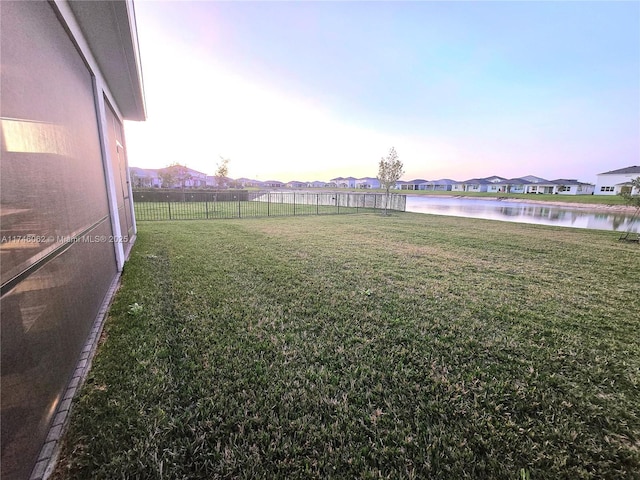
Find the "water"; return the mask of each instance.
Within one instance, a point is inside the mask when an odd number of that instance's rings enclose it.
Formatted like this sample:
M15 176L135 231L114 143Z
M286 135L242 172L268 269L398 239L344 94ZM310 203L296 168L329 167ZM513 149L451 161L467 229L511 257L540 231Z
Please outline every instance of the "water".
M586 208L574 208L562 206L526 203L493 199L485 199L462 197L408 196L406 207L407 212L424 213L525 223L626 232L630 231L640 233L640 217L633 218L633 212L625 211L590 210Z

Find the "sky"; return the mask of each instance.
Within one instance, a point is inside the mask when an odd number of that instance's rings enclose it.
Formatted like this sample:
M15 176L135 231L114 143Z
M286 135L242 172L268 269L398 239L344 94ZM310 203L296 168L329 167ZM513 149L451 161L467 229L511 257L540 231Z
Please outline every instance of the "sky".
M496 175L509 178L534 175L548 179L569 178L595 183L597 173L640 164L640 1L536 1L314 2L168 1L136 0L135 8L148 118L146 122L125 122L130 166L158 169L176 162L211 175L222 157L229 159L229 177L263 180L326 181L337 176L376 177L380 160L393 146L404 165L403 179L466 179Z

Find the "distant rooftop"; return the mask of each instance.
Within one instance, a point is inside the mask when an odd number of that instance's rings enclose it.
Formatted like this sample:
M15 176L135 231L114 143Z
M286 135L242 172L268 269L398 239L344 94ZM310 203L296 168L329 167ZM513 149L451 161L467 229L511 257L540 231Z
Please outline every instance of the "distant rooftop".
M640 166L629 166L631 167L621 168L623 169L614 170L598 174L598 175L611 174L625 174L636 173L640 174Z

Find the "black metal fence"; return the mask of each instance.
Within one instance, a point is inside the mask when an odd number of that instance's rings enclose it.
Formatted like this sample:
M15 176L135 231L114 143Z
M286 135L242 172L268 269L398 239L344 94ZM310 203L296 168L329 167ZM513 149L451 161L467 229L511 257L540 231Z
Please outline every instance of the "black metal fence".
M312 215L347 214L381 211L385 209L386 195L382 193L330 192L249 192L244 190L209 192L171 191L133 191L135 215L137 221L214 219L224 219L252 217ZM406 195L390 194L386 209L396 211L406 211Z

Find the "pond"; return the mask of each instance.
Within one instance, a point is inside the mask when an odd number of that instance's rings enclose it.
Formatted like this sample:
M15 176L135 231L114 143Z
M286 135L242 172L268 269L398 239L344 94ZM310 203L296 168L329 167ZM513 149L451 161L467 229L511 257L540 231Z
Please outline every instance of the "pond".
M510 200L486 199L463 197L407 196L406 211L412 212L516 222L568 227L640 233L640 218L634 215L633 211L614 211L562 206L520 202Z

